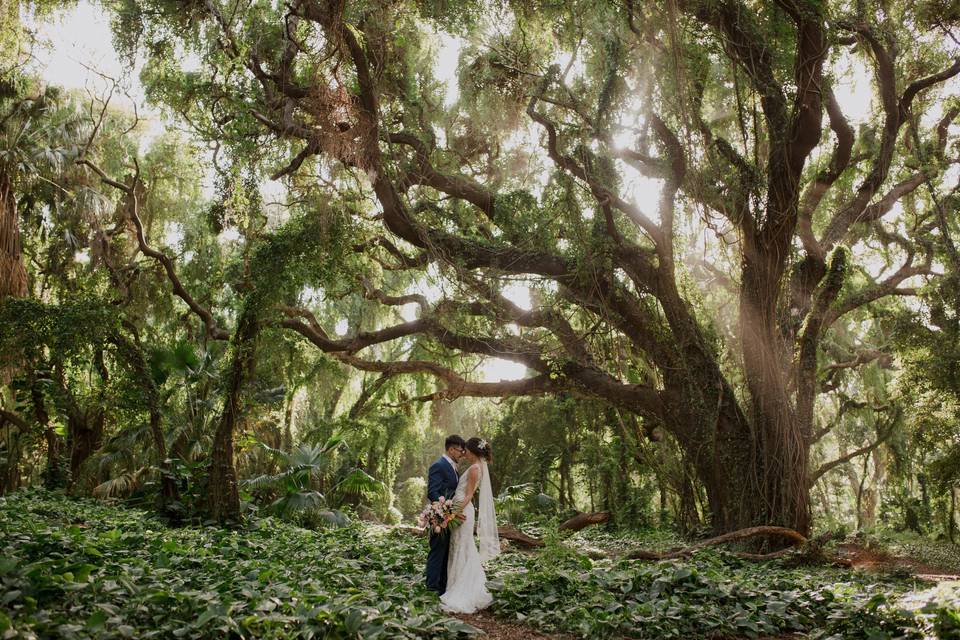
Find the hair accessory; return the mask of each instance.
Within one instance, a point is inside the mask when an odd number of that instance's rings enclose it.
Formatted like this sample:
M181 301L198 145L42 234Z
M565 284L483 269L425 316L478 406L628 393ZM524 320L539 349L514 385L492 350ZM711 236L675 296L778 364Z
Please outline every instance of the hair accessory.
M484 451L488 450L488 444L486 440L484 439L480 439L479 444L479 448Z

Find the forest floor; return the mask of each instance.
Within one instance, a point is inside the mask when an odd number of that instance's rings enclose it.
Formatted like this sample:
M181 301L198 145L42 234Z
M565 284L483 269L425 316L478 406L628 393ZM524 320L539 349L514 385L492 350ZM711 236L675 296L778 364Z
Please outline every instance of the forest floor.
M335 529L308 530L271 518L252 518L239 530L200 525L169 527L150 512L31 489L0 498L0 637L7 639L62 638L66 640L146 638L330 638L463 640L482 633L491 640L655 639L888 640L895 638L960 638L960 583L948 580L960 571L958 547L914 537L834 548L849 555L856 570L833 567L791 567L787 562L747 562L721 550L706 550L686 559L654 562L623 560L623 552L632 548L663 550L685 542L664 531L627 532L593 528L571 536L558 536L555 522L524 527L548 542L536 553L505 552L491 563L486 574L495 599L491 608L475 616L445 616L421 579L427 545L404 531L358 523ZM914 569L937 580L918 580Z

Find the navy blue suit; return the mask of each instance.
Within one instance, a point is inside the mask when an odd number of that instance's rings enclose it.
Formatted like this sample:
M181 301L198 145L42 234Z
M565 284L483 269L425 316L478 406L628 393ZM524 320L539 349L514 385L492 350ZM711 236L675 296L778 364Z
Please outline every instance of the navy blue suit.
M437 534L430 531L429 550L426 569L426 584L428 588L442 595L446 589L447 575L447 563L449 552L450 536L448 532ZM436 501L442 496L449 500L454 496L458 482L458 475L448 460L442 457L433 463L429 469L427 492L428 499L432 502Z

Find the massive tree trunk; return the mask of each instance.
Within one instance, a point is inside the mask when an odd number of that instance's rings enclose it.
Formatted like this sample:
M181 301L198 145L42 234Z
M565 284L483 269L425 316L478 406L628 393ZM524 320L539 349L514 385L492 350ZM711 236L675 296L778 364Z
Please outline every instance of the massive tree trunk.
M242 312L231 345L232 352L228 374L228 384L221 415L214 438L211 459L208 493L208 510L211 517L220 522L237 522L240 518L240 506L237 475L234 460L234 432L240 416L241 393L246 377L254 362L255 344L258 331L258 322L255 313L249 305Z

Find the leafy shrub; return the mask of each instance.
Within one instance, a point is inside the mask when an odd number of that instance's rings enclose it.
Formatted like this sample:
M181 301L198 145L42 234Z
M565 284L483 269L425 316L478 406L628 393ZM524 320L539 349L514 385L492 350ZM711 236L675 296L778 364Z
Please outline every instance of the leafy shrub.
M559 503L555 498L538 491L533 483L527 483L519 485L509 486L502 489L496 500L498 514L508 522L519 524L535 518L557 515Z
M420 512L426 501L427 484L424 477L414 476L398 484L394 496L394 505L400 511L404 518L411 520Z

